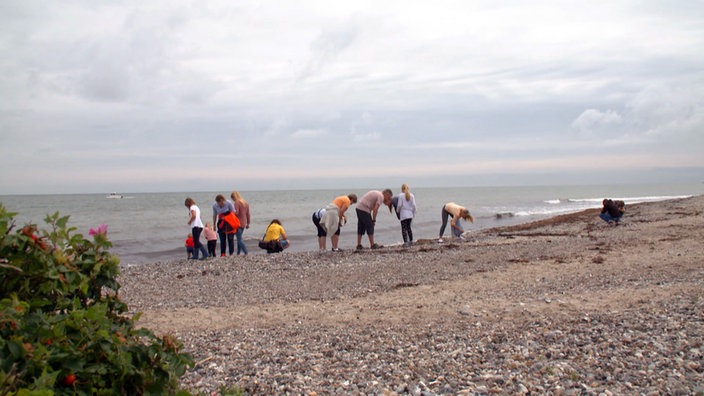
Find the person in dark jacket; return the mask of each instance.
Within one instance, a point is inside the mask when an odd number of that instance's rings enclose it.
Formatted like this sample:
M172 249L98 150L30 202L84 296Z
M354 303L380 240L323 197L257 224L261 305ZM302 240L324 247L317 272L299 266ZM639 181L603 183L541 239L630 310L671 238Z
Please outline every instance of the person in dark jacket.
M599 217L603 220L610 224L618 225L625 210L625 206L622 201L614 201L610 199L604 199L602 203L603 203L603 207Z

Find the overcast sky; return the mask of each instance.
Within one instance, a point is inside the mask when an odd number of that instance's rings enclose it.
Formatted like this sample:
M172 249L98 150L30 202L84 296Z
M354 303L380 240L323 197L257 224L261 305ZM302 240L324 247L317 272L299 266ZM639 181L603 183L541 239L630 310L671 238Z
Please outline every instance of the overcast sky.
M588 182L704 180L704 2L700 1L395 1L183 1L3 0L0 4L0 194L21 193L193 191L385 186L409 182L412 186Z

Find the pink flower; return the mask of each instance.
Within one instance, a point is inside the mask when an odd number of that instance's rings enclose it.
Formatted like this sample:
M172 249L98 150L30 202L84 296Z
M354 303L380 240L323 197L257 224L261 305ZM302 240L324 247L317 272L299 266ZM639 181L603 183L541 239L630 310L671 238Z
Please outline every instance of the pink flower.
M107 233L107 224L101 224L96 229L92 228L88 231L90 236L101 235L106 235Z

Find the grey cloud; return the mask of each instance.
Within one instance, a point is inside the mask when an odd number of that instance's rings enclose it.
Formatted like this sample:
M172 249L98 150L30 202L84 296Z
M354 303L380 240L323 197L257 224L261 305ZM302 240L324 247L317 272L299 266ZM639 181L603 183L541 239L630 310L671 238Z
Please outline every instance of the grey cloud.
M123 101L129 97L130 79L125 73L123 67L115 64L102 62L92 65L91 69L82 74L80 81L80 92L88 99L95 99L101 101Z
M80 190L81 169L97 168L95 152L106 158L99 167L129 180L129 172L160 179L159 169L173 174L225 172L236 162L241 175L284 168L294 172L305 163L323 173L334 156L337 173L354 173L358 163L393 165L408 163L408 174L457 164L502 172L534 162L538 173L571 156L595 164L604 156L662 166L686 166L702 164L704 101L701 17L683 2L635 7L618 2L606 16L593 9L538 2L536 7L551 11L546 20L525 18L525 3L495 4L438 3L431 6L421 2L329 5L316 2L236 5L226 2L151 1L99 3L75 0L61 3L8 0L0 3L0 169L22 161L36 171L16 188L25 190L49 184L40 167L60 170L70 160L64 179L77 181L69 189ZM320 146L339 147L333 154L321 153ZM180 188L177 175L168 189ZM581 22L582 10L592 19ZM10 185L3 174L0 186Z
M336 59L338 55L352 44L358 35L358 28L352 25L348 25L332 30L322 31L315 40L311 43L310 50L310 56L306 65L299 75L298 81L304 80L315 75L325 68L330 63Z
M694 87L686 87L675 85L662 85L658 84L646 87L626 101L624 108L621 112L611 109L587 109L576 118L571 125L573 129L586 136L607 136L615 139L622 136L638 137L655 142L665 143L674 140L697 138L704 126L704 92Z
M638 127L640 132L651 136L664 135L672 137L676 136L689 137L699 136L704 128L704 86L679 86L652 86L640 92L628 105L629 110L633 113L634 122Z
M320 129L300 129L296 131L292 134L293 139L294 138L307 139L314 138L326 135L327 131Z
M605 111L594 109L587 109L572 123L572 127L581 133L588 136L597 135L607 135L611 133L615 127L617 127L623 123L623 117L615 111L610 109Z

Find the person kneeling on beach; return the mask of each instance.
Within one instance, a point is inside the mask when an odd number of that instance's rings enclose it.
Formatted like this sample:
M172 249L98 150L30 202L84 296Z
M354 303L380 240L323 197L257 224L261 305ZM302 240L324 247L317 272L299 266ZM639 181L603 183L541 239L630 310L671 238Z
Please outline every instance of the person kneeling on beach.
M464 231L459 220L463 219L473 223L474 222L474 218L467 209L453 202L451 202L444 205L441 212L442 224L440 229L438 242L440 243L444 242L442 238L447 225L448 217L452 218L451 223L452 234L457 237L461 237Z
M262 242L267 245L266 249L268 254L280 252L286 249L290 246L290 242L287 238L285 231L278 219L273 219L270 224L267 228L263 237ZM259 247L262 247L261 243Z
M599 217L610 225L618 225L625 210L625 206L624 202L620 200L614 201L610 199L605 199L602 201L603 207Z

